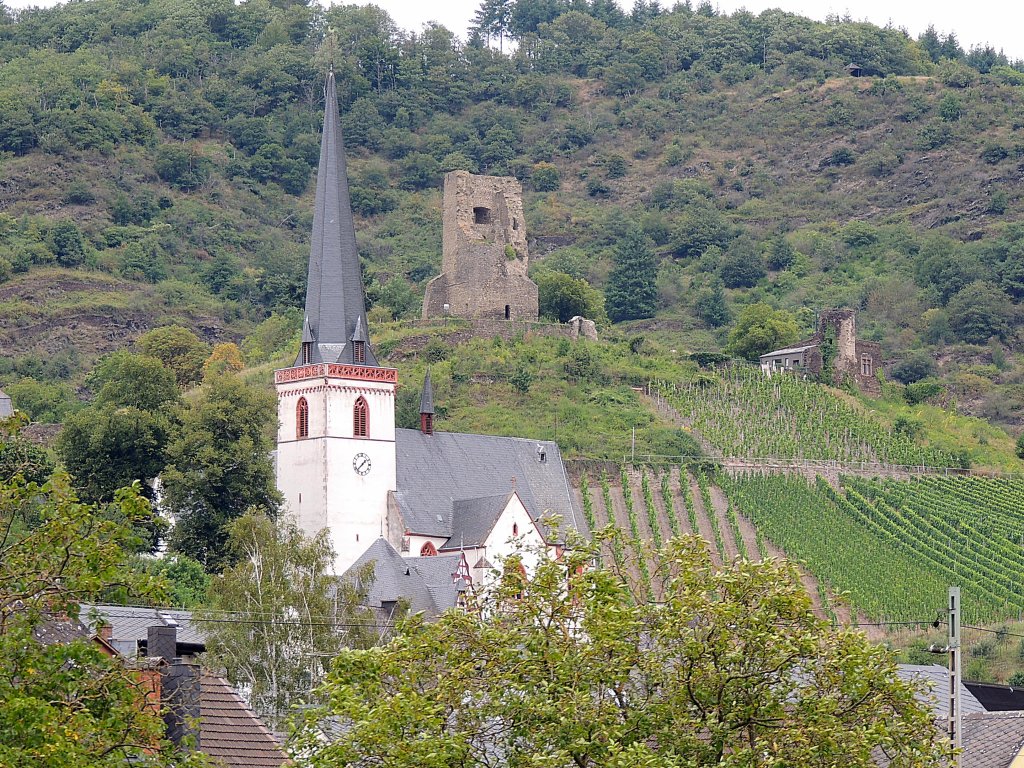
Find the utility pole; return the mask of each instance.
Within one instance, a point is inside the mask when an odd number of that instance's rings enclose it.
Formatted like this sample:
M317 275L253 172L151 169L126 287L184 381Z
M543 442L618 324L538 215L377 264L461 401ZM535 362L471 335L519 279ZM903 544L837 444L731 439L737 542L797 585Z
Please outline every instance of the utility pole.
M961 675L961 664L960 587L950 586L948 590L947 618L948 634L948 642L945 648L934 643L927 648L930 653L949 654L947 727L951 745L952 758L950 764L951 768L961 768L962 728ZM938 627L938 619L933 626Z
M950 672L949 677L950 690L949 705L949 729L952 746L955 751L953 762L954 768L960 768L962 761L960 751L962 747L962 727L961 678L960 587L950 585L948 595L948 639Z

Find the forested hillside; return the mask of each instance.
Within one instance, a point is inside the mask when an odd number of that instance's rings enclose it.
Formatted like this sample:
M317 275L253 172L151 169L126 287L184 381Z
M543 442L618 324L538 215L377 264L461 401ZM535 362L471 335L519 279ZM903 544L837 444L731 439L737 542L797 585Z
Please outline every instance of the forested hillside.
M99 355L123 347L149 328L177 321L211 341L241 341L249 364L264 363L294 335L303 288L324 73L331 62L336 70L372 321L416 318L424 284L440 266L440 179L448 169L515 175L524 182L535 272L548 314L557 314L566 274L603 293L636 222L657 260L656 292L631 312L609 311L627 332L677 352L725 350L732 325L745 307L764 301L792 321L783 335L809 331L816 309L854 306L863 336L882 342L891 377L919 384L910 396L992 419L1016 432L1024 409L1024 370L1017 368L1019 302L1024 298L1024 228L1013 224L1023 209L1019 181L1024 157L1024 71L991 49L963 51L953 36L911 39L902 32L836 18L823 23L776 11L726 15L685 3L669 11L641 1L627 14L608 0L490 0L480 7L474 39L462 42L441 26L409 31L374 6L321 8L298 1L87 0L52 9L0 13L0 382L37 419L60 420L77 407L85 374ZM586 305L600 313L598 293ZM866 76L849 76L851 62Z

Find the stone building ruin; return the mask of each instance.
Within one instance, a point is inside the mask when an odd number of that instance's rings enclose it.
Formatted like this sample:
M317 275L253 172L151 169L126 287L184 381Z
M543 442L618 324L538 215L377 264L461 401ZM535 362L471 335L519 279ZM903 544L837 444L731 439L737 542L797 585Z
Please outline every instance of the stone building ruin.
M527 275L528 255L521 185L515 178L477 175L462 171L453 171L445 175L442 218L443 230L442 273L429 281L426 287L422 315L423 319L450 316L479 319L535 321L538 317L538 287Z
M876 396L881 395L881 387L876 375L882 366L880 343L857 340L855 312L849 309L833 309L824 311L819 316L817 330L813 336L783 349L772 351L760 357L760 366L767 376L780 371L803 372L819 377L826 364L826 359L831 358L833 383L839 385L846 381L852 381L864 393Z

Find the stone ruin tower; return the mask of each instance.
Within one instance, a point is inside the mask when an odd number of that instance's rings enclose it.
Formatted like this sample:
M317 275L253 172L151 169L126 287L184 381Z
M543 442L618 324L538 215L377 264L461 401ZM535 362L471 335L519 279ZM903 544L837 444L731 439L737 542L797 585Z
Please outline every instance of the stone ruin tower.
M443 233L442 273L427 283L422 318L450 316L499 320L536 320L538 316L538 287L527 275L528 253L520 183L515 178L475 175L462 171L453 171L445 175L442 213Z

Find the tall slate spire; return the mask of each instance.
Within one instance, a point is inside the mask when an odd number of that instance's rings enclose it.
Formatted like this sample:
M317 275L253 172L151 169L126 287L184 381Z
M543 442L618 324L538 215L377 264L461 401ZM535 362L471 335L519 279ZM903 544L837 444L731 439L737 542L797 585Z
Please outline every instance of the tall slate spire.
M363 340L367 326L363 290L347 176L346 161L340 124L334 74L332 70L327 76L325 88L325 107L307 286L305 313L313 339L309 363L332 362L353 363L353 337L361 321ZM360 364L376 366L377 360L366 343L364 358ZM296 364L301 364L303 356L301 352Z

